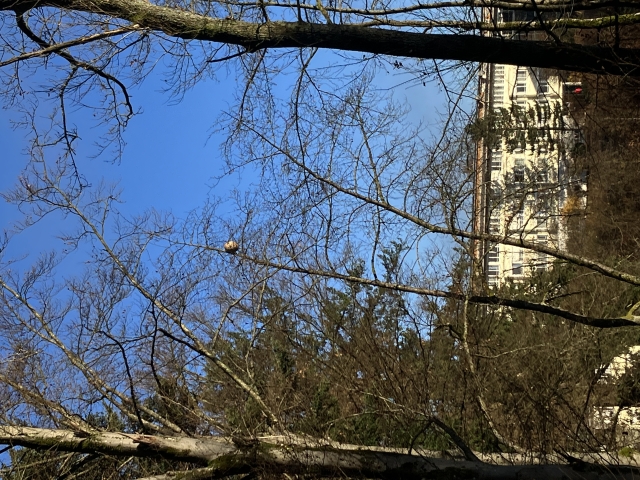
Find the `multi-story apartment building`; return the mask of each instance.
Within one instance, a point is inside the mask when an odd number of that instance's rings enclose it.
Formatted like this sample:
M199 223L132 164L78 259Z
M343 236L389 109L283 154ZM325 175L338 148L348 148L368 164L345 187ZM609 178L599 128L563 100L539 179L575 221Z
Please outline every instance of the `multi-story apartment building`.
M566 239L566 228L563 219L563 210L570 190L575 188L569 172L570 153L578 132L565 110L565 93L576 91L576 84L568 84L557 73L541 69L504 65L486 64L481 66L479 93L479 117L492 120L497 134L494 139L483 139L478 146L475 181L474 216L474 229L483 233L523 239L538 244L563 248ZM531 273L549 268L551 260L545 254L513 246L480 241L476 248L476 255L489 286L498 286L508 278L518 280ZM502 18L503 13L492 11Z
M562 77L558 72L507 65L484 64L480 66L478 116L499 124L494 138L484 138L478 143L474 181L474 212L473 227L475 231L503 237L520 238L532 243L565 249L567 240L567 218L574 211L583 211L586 201L586 179L573 166L572 153L579 149L582 139L577 122L572 118L570 106L575 96L582 95L581 84ZM596 371L599 400L591 409L588 423L593 432L600 433L608 443L614 437L627 445L640 445L640 372L640 345L629 348ZM495 242L477 241L475 247L475 255L481 277L489 287L497 287L509 280L518 281L534 273L551 267L553 260L543 253ZM495 25L501 21L532 21L531 13L484 9L484 21ZM519 33L501 33L522 38Z

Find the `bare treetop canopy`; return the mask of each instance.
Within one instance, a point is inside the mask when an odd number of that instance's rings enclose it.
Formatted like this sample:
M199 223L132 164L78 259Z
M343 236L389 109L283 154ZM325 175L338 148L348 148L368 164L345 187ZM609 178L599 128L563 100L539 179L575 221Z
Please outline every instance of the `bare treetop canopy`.
M318 0L314 3L264 1L0 0L0 93L25 138L25 167L2 197L22 219L0 238L0 435L2 478L209 478L282 475L422 478L427 475L493 478L637 478L638 431L617 423L621 406L640 405L637 375L629 371L621 385L600 381L612 359L638 342L640 291L638 203L640 196L640 69L640 16L636 2L596 1L397 2ZM132 92L160 69L176 99L200 81L230 73L239 90L214 125L225 136L216 162L237 188L214 195L184 218L153 210L130 216L118 211L119 191L86 176L84 153L102 154L112 148L121 160L127 123L141 108ZM414 87L435 81L446 98L440 123L426 127L408 121L407 107L375 83L377 73L402 70ZM497 153L510 137L524 143L551 136L548 118L556 115L555 132L572 138L571 148L553 153L558 172L549 172L550 152L528 154L527 145L513 144L512 168ZM37 223L52 216L60 226L48 249L32 258L12 258L12 247ZM508 255L519 276L490 286L481 273L485 259ZM486 229L476 228L475 199L482 196L501 213L485 212ZM479 86L500 77L500 115ZM566 196L560 209L543 208L558 191ZM477 69L477 62L522 65L518 68ZM547 233L564 228L562 245L550 242Z

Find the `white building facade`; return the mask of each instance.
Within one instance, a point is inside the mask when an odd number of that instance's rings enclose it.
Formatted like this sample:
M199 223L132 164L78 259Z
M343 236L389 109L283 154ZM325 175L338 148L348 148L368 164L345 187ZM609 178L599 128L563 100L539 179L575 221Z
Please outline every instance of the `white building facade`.
M486 64L481 67L479 117L492 120L497 139L484 139L478 149L474 214L474 228L484 233L521 239L542 245L563 248L566 241L566 227L563 221L563 212L571 184L568 166L571 150L578 132L566 114L563 102L565 83L557 74L540 69L506 65ZM485 242L476 250L489 287L496 287L510 279L517 281L527 275L550 268L552 259L542 253L507 245Z
M619 433L616 438L636 443L640 440L640 407L633 405L617 406L614 400L605 405L592 406L592 414L590 420L590 427L596 430L610 431L614 429ZM603 372L595 372L600 375L598 386L615 386L620 383L625 375L633 369L637 369L640 364L640 346L631 346L626 353L614 357L608 365L603 366Z

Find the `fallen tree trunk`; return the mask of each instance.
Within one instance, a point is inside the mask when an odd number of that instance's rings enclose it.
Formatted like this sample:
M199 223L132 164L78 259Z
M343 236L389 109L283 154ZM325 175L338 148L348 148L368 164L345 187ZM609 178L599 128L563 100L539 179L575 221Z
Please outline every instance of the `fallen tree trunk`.
M409 452L388 448L363 447L294 436L276 436L252 439L217 437L179 437L103 432L79 432L39 428L0 426L0 444L50 450L86 453L99 453L120 456L157 457L192 462L201 466L189 472L180 472L183 478L204 478L219 477L253 471L297 473L304 472L324 476L337 474L381 478L421 479L426 478L529 479L535 478L554 479L609 479L638 478L640 470L636 458L626 458L626 465L621 465L617 459L600 455L586 456L567 464L563 457L546 458L546 464L530 457L477 455L482 460L477 462L445 457L437 452L413 451ZM148 478L157 480L175 478L178 472L173 472ZM528 464L505 464L524 461ZM592 463L597 458L601 464Z

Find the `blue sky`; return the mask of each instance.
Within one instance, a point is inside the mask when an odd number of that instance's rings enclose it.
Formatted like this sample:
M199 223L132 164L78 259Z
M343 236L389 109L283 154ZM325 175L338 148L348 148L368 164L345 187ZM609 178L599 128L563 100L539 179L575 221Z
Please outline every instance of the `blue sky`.
M220 151L221 136L212 135L219 113L229 108L235 92L239 87L231 74L227 79L203 81L185 94L178 103L165 92L160 72L156 70L141 86L131 89L134 107L143 111L132 119L124 135L127 145L121 162L114 163L101 158L78 158L79 169L92 185L103 180L109 184L117 182L121 188L123 204L119 207L122 214L133 215L150 208L171 212L181 219L191 210L201 206L211 192L212 178L221 174L223 164ZM392 71L379 74L375 82L382 89L392 88L397 100L408 101L412 108L410 116L414 122L436 123L437 110L445 101L435 84L419 85L401 85L406 78ZM2 148L2 174L0 178L0 192L12 187L25 167L27 159L23 152L27 145L26 132L12 129L10 121L18 118L17 110L0 110L0 144ZM63 230L58 218L52 218L22 234L19 242L12 244L10 252L11 256L31 255L55 246L55 237ZM21 216L14 206L1 202L0 207L0 224L3 230ZM80 129L81 143L80 152L97 140L91 136L97 131L87 127ZM229 178L215 186L215 194L224 197L227 190L236 186L237 179Z

